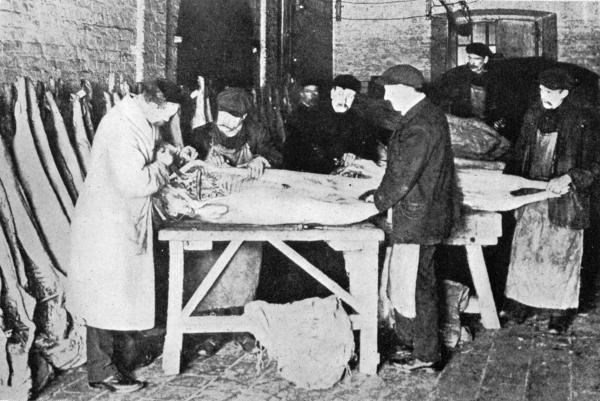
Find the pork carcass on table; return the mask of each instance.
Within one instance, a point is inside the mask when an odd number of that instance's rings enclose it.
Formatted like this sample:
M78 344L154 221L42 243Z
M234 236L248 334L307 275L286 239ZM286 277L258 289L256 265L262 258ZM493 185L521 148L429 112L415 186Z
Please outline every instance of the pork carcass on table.
M156 203L163 215L175 218L186 216L213 223L273 225L280 224L306 224L339 225L359 222L379 213L374 204L359 199L365 192L378 188L386 168L365 160L358 160L352 165L332 175L316 174L273 169L266 169L261 179L250 179L248 170L230 167L218 167L196 160L183 167L180 173L172 176L170 185L166 186L156 197ZM521 177L502 174L498 162L468 163L457 160L457 167L459 185L462 191L464 205L476 210L489 211L511 210L525 204L549 198L554 195L547 191L545 182L528 180ZM523 188L532 189L535 193L516 197L510 193Z

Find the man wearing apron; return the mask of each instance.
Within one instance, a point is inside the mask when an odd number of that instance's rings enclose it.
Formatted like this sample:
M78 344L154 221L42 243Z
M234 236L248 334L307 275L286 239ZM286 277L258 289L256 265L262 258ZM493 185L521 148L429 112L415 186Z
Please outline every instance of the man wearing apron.
M215 121L194 128L186 141L186 145L190 145L198 151L199 158L216 165L248 168L252 178L259 178L266 168L281 166L282 158L266 128L257 119L253 112L250 95L242 88L229 87L217 94L217 117ZM217 309L240 307L255 298L262 259L262 242L244 242L238 250L219 279L198 307L197 312L209 313L213 312L222 313ZM211 252L190 253L185 262L185 276L184 299L189 298L228 244L216 242ZM211 351L218 345L214 336L209 340ZM205 344L205 348L209 348L209 344Z
M565 70L554 68L541 73L539 77L540 99L530 108L525 116L520 138L515 146L515 161L510 172L531 179L548 181L548 189L556 194L555 198L526 205L516 211L517 221L512 244L511 257L505 292L507 299L504 314L518 322L523 320L537 308L544 309L551 314L548 329L550 333L559 334L567 331L570 321L569 311L577 309L579 301L580 275L583 247L583 230L589 225L590 189L600 175L600 156L597 143L598 132L591 115L587 110L575 105L570 94L575 84L574 80Z

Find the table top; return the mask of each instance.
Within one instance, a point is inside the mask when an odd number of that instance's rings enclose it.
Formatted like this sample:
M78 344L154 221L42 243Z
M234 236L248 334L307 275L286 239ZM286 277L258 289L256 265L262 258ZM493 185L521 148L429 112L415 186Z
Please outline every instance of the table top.
M234 240L257 241L267 241L273 239L288 241L320 241L324 240L341 241L384 241L384 232L371 223L361 223L339 226L329 226L298 224L270 225L220 224L214 224L191 220L183 220L179 222L168 224L159 230L159 240L166 241L229 241Z

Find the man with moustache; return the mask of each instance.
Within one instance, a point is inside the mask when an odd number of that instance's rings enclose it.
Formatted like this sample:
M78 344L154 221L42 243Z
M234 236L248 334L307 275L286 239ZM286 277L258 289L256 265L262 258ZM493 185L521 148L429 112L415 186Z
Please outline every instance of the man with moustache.
M440 79L433 83L429 95L434 103L438 105L444 112L460 117L473 117L478 118L502 133L502 129L506 126L506 118L502 117L497 109L495 98L499 95L497 86L488 70L489 62L493 54L486 44L475 42L466 46L468 61L465 65L460 66L449 71Z
M578 308L583 244L583 230L590 225L590 190L600 176L600 154L598 150L598 128L593 116L588 110L575 105L570 94L576 83L569 73L558 67L541 72L539 76L539 98L526 113L520 136L515 147L515 157L509 172L531 179L548 181L547 189L555 194L555 198L526 205L516 211L516 225L513 238L511 256L505 291L507 301L503 315L520 323L537 308L542 309L550 314L548 332L552 334L562 334L568 329L573 311Z
M261 176L265 168L272 167L278 167L282 161L282 156L276 148L267 130L252 113L252 104L250 96L243 88L230 87L225 89L217 95L217 117L215 121L193 129L186 142L197 150L200 158L219 166L225 165L248 168L253 179Z
M278 168L282 162L282 155L277 149L265 126L259 122L254 112L250 95L245 89L237 87L229 87L217 94L217 116L215 121L194 128L184 142L197 150L200 159L217 166L247 168L251 178L259 179L267 168ZM262 261L263 251L262 242L247 241L242 244L229 263L226 269L204 299L200 303L198 309L205 313L216 313L220 309L230 309L242 306L255 299ZM202 281L226 246L226 243L218 242L213 245L213 250L196 254L185 259L185 275L184 298L189 297ZM223 337L211 336L203 344L204 350L210 354L217 350ZM253 349L254 341L248 334L235 339L247 350ZM198 96L205 96L202 92Z
M285 144L284 155L285 168L296 171L329 174L338 167L351 164L357 157L377 161L378 159L376 129L364 119L359 116L352 107L354 101L361 88L361 83L353 75L338 75L333 81L328 101L320 103L314 112L306 114L304 121L298 119L290 123L287 128L291 135Z

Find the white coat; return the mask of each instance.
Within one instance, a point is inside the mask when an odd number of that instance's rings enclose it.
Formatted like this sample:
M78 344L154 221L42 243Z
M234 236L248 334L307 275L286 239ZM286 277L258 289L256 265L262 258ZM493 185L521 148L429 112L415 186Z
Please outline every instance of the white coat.
M71 232L71 256L67 284L67 304L72 313L85 319L87 326L113 330L142 330L152 328L154 324L154 271L152 237L152 207L151 196L168 181L168 172L165 165L154 160L155 143L158 137L158 130L150 125L133 98L126 98L108 112L101 122L95 135L88 174L76 205Z

